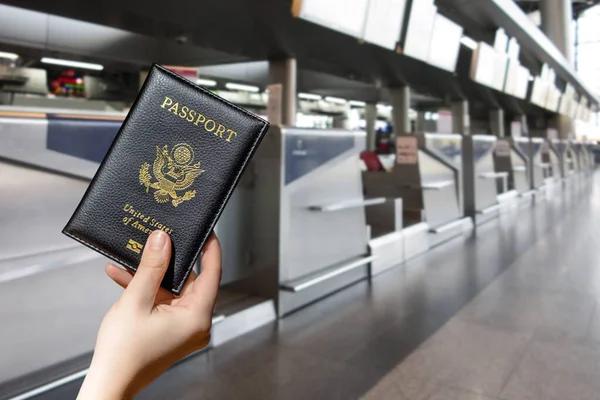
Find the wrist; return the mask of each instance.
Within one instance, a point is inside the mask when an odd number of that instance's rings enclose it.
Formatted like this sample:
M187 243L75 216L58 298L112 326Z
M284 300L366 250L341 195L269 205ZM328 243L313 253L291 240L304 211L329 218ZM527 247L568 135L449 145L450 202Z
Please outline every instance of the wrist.
M104 368L93 360L87 373L78 395L77 400L112 400L133 399L136 393L132 390L125 374L117 375L114 370L110 368Z

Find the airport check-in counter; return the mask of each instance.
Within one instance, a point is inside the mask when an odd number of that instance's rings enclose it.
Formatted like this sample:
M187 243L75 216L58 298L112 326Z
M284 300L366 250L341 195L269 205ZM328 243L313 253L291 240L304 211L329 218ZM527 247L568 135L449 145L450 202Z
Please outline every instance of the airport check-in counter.
M89 352L93 349L99 324L106 311L121 293L121 289L105 277L104 269L107 259L62 235L61 231L79 202L105 153L119 129L125 115L102 113L80 113L63 110L38 110L2 107L0 111L0 186L6 194L0 200L0 219L4 227L0 242L0 303L12 305L0 313L4 329L0 329L0 381L9 381L38 370L71 360ZM13 299L30 299L24 303Z
M544 187L546 198L552 198L558 194L557 190L561 186L562 174L562 168L558 150L555 146L554 141L551 139L546 138L543 142L541 150L541 158L542 162L546 167L544 170Z
M577 171L585 173L590 171L593 165L592 153L589 150L587 144L581 143L582 142L571 141L571 147L573 148L576 158L575 164Z
M523 154L527 155L528 169L530 169L529 176L532 180L532 189L540 189L544 184L544 178L546 174L546 170L550 168L550 164L544 162L542 156L542 149L545 139L537 137L520 137L515 139L515 142Z
M569 152L567 153L569 157L569 162L572 166L572 171L566 184L569 190L574 193L580 194L588 185L587 178L590 174L591 170L590 168L591 160L588 154L587 149L585 144L572 140L568 140L568 146Z
M419 153L419 166L420 176L423 182L424 207L426 219L431 229L441 229L463 218L463 177L462 170L463 166L462 153L462 136L457 134L425 133L423 137L423 145ZM448 209L444 209L447 203Z
M562 139L552 139L550 148L555 150L558 160L558 171L562 180L562 187L568 193L577 193L585 189L589 186L586 178L590 175L594 168L593 155L586 144L580 143L572 140Z
M124 115L98 112L76 112L69 110L49 110L0 107L0 186L11 195L0 199L0 217L5 233L0 241L0 302L13 304L10 310L0 311L0 319L11 329L0 330L0 377L8 381L44 368L77 360L92 351L99 324L106 311L121 293L121 289L105 276L104 267L108 260L101 255L67 238L61 232L79 202L123 122ZM224 211L215 229L219 236L223 252L223 280L213 320L212 346L216 346L276 318L275 292L239 284L244 280L264 271L251 263L253 255L246 246L253 204L245 200L255 198L251 174L245 174ZM38 306L32 308L25 303L15 303L10 300L18 297L29 298ZM360 175L357 171L356 190L360 196ZM271 281L276 289L277 270L273 272ZM27 354L23 353L20 343L27 340ZM362 238L362 251L366 253L366 239ZM359 222L364 237L364 217ZM268 194L263 196L266 205L271 200ZM267 275L262 285L270 282Z
M573 185L576 192L580 193L589 187L588 179L593 172L594 166L593 154L590 150L587 144L575 141L571 141L570 146L572 150L573 163L575 172L573 175Z
M489 135L473 135L469 138L473 148L473 174L474 180L473 185L475 205L477 223L483 223L498 215L498 196L508 191L508 173L504 171L495 171L494 156L497 141L497 137Z
M527 157L515 143L512 138L499 138L494 153L494 161L495 171L500 173L505 172L508 178L507 181L508 185L506 193L515 191L519 194L524 194L530 190Z
M568 140L563 141L565 148L565 157L566 163L568 167L568 173L572 175L579 173L579 162L578 155L572 141Z
M579 143L575 141L571 141L570 146L572 148L573 152L573 158L574 170L579 173L585 170L585 156L583 153L582 147L581 143Z
M223 279L214 315L211 346L217 346L331 293L369 276L370 262L375 258L369 254L365 208L385 203L383 198L364 199L359 156L365 145L365 132L337 130L318 130L272 127L239 182L215 229L223 250ZM40 310L17 305L0 316L11 330L0 330L0 349L5 356L0 362L0 376L9 380L82 357L92 351L99 323L105 312L121 293L121 289L104 275L107 259L62 235L61 231L77 205L121 125L124 114L6 108L0 110L0 185L13 195L4 196L0 213L6 234L0 242L0 299L26 295L38 304L48 304ZM23 356L13 350L22 348L16 341L27 340L31 354L44 354L44 358ZM68 298L87 299L76 304L53 295L57 292L69 293ZM61 321L60 327L50 321Z
M395 230L382 231L378 229L371 229L372 237L369 244L372 254L378 257L373 263L372 272L377 273L394 265L382 263L380 259L385 259L397 249L404 249L403 254L396 254L398 260L402 261L424 252L433 246L457 236L472 228L472 221L468 218L463 218L462 195L462 136L455 134L423 133L414 133L397 137L397 149L396 162L391 171L363 172L363 184L366 198L384 198L402 205L401 216L396 207L390 207L387 216L369 211L367 223L372 227L381 226L380 219L385 217L390 221L394 221Z
M588 168L589 172L593 172L595 170L596 166L595 155L593 149L594 145L590 143L586 143L584 146L588 155Z
M446 240L460 235L472 227L471 218L463 218L462 136L452 134L421 133L400 137L404 141L391 172L362 173L358 157L365 144L364 132L342 130L315 130L272 126L241 179L215 229L223 249L223 280L213 322L212 346L216 346L351 284L368 277L370 270L397 264ZM0 301L27 296L38 306L12 302L11 310L0 311L0 318L10 329L0 331L0 376L8 380L80 357L93 349L99 321L122 291L104 275L104 257L68 239L60 233L81 198L122 123L124 114L7 108L0 108L0 185L9 194L1 198L0 216L5 234L0 242ZM492 141L487 137L475 141L475 168L481 176L494 171L490 158L493 151ZM367 215L379 207L386 208L392 221L387 232L367 230ZM477 199L482 208L494 202L496 179L478 179L485 189ZM22 341L27 341L30 357L22 353ZM57 291L69 296L56 296ZM69 299L82 299L75 304Z
M363 195L359 155L365 145L365 133L358 131L307 129L271 126L253 159L248 171L252 178L254 198L250 200L252 213L249 234L252 239L252 264L264 273L255 275L255 283L248 282L251 287L265 286L267 274L276 280L274 290L280 317L333 292L369 276L369 265L373 258L368 252L368 238L364 208L382 204L386 199L378 198L366 199Z
M562 173L563 179L568 179L573 176L576 172L577 168L577 156L569 140L561 139L557 139L553 140L554 149L556 147L559 158L559 163Z
M125 115L120 113L82 112L68 110L20 109L9 107L0 107L0 129L1 135L0 158L85 179L91 179L122 124Z
M559 154L554 141L549 139L545 139L541 149L542 161L545 165L549 165L546 169L545 179L557 180L562 177L560 161Z
M529 189L527 177L527 163L525 157L511 138L503 138L499 139L495 136L489 135L480 135L476 134L464 139L472 146L473 166L463 164L463 168L473 168L472 174L464 174L473 177L472 187L476 216L476 223L481 224L491 220L506 211L512 209L512 205L519 204L519 194L526 193ZM465 196L471 188L466 187Z
M587 143L583 143L582 147L586 155L586 164L587 172L589 172L593 171L595 163L594 159L594 155L592 149L591 144Z
M550 139L550 145L551 149L555 152L557 159L558 164L556 169L553 175L557 178L565 179L568 169L564 155L565 149L560 139L556 138L552 138L554 139Z

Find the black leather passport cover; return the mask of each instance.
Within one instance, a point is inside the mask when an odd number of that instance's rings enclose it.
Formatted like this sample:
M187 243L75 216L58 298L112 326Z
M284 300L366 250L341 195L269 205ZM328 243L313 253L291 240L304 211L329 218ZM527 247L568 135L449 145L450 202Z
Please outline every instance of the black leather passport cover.
M171 236L173 247L171 264L161 285L175 294L179 294L202 248L246 166L268 128L267 122L160 66L154 65L110 149L63 233L134 271L140 262L142 249L152 230L162 229Z

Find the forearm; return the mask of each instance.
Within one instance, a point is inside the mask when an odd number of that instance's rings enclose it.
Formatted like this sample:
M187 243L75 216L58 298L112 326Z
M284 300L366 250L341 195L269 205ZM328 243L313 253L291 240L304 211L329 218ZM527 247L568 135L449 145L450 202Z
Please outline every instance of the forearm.
M103 368L96 365L92 362L78 395L77 400L116 400L133 399L136 393L130 390L127 383L128 377L120 377L110 376L110 372L111 368Z
M132 399L173 364L187 355L209 343L211 320L218 292L221 274L221 253L218 241L213 234L204 247L201 276L191 273L179 297L160 289L160 284L168 267L171 253L170 239L163 231L155 231L149 238L136 273L132 275L113 265L107 265L107 274L120 285L126 288L125 292L106 314L100 328L92 362L78 395L77 400L127 400Z

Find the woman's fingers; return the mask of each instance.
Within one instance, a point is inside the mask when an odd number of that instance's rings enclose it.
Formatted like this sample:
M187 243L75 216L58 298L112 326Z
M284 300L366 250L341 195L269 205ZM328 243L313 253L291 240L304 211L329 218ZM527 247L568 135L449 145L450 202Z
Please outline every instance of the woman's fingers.
M168 246L162 247L160 243L155 243L151 246L152 240L156 239L155 235L164 235L161 231L159 234L154 233L150 236L144 250L140 264L135 274L111 264L106 265L106 274L126 291L123 295L124 301L131 303L144 308L150 305L149 300L153 306L174 299L173 294L159 287L168 265L170 254L170 241L167 236ZM216 237L213 232L205 245L202 260L202 272L199 278L195 272L191 272L181 292L183 304L212 310L217 295L221 277L221 253L220 246Z
M191 291L194 283L197 277L197 274L193 271L191 271L181 292L181 297L185 296L187 293Z
M153 309L158 291L162 280L168 267L171 254L171 241L169 235L160 230L155 230L149 237L144 247L141 261L135 274L124 293L122 299L124 302L149 311Z
M129 284L133 278L133 274L127 270L120 268L113 264L108 264L105 269L108 276L120 286L125 289Z
M126 289L129 284L133 278L133 274L130 270L121 268L113 264L107 264L105 270L108 276L116 283L123 288ZM183 296L190 291L193 284L198 274L192 271L186 282L180 296ZM161 291L163 291L167 294L172 294L161 288L158 295L161 295Z
M190 299L190 305L194 307L199 307L202 311L207 311L211 313L214 308L221 280L221 250L219 242L215 234L212 232L203 249L203 255L201 261L201 272L195 280L192 287L189 295Z

